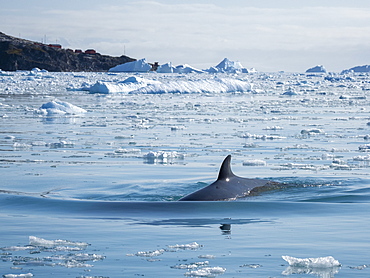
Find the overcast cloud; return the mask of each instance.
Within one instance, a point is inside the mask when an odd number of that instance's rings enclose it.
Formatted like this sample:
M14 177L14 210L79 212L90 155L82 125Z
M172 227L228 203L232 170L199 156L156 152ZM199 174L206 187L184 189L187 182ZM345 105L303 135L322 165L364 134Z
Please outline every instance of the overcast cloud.
M276 71L281 70L302 72L312 66L322 64L330 71L337 71L357 65L370 64L369 50L370 42L370 5L365 1L354 1L344 4L340 1L328 1L318 4L314 0L308 5L300 1L250 1L227 1L228 5L221 1L112 1L61 1L64 5L50 1L1 1L0 20L1 31L11 35L39 41L46 37L48 43L60 43L67 48L95 48L99 53L117 56L124 54L136 58L146 58L151 62L157 61L161 64L171 61L176 65L186 63L201 68L206 68L215 65L225 57L240 61L246 68L253 67L260 71Z

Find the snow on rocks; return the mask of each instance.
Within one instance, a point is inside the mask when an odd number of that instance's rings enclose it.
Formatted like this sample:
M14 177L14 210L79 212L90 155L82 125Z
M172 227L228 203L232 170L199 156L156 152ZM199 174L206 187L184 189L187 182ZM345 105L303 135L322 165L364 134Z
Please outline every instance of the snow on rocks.
M41 115L48 116L56 116L71 115L75 115L82 114L87 112L85 109L81 108L70 103L57 100L56 100L43 104L37 111L36 109L36 113Z
M145 58L139 60L122 64L109 69L109 72L147 72L151 70L152 68L152 66L148 63L147 62Z

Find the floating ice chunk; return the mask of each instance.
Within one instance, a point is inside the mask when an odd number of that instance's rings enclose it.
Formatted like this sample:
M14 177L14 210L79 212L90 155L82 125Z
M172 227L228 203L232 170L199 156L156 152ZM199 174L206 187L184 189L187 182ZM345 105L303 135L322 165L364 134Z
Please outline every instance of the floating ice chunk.
M274 135L259 135L247 133L240 135L241 138L248 138L264 140L274 140L285 139L285 137Z
M32 250L36 248L33 246L11 246L9 247L4 247L0 248L0 250L7 251L17 251Z
M305 135L309 135L320 134L324 133L324 131L320 129L303 129L302 131L301 129L301 134Z
M109 69L109 72L147 72L151 70L152 68L153 67L149 64L147 62L145 58L143 58L143 59L118 65Z
M218 267L206 267L196 270L190 271L185 273L185 276L194 277L214 277L217 275L224 274L226 270L226 268Z
M362 145L358 147L360 151L366 151L364 152L369 151L370 151L370 144L364 144L366 145Z
M290 89L286 91L281 95L290 96L298 95L298 93L292 89Z
M209 265L209 261L205 261L203 262L198 262L187 264L181 264L173 266L170 268L179 269L192 269L199 268L201 266L207 266Z
M338 260L336 260L331 256L326 257L310 258L297 258L289 256L282 256L283 259L288 262L290 266L298 267L313 268L323 268L340 267L341 265Z
M353 160L356 161L370 161L370 153L369 155L363 156L357 156L353 157Z
M162 255L165 251L164 249L157 249L159 250L149 251L140 251L134 254L135 256L144 257L153 257Z
M272 127L267 126L267 127L263 129L265 130L282 130L283 128L279 126L270 126Z
M158 161L165 162L172 159L184 159L184 154L180 154L175 151L172 152L160 151L155 152L151 151L149 152L143 156L144 159L150 162Z
M338 98L341 99L348 100L346 99L353 100L361 100L366 99L366 96L352 96L346 95L342 95Z
M183 244L169 245L168 247L172 249L197 249L201 247L201 245L196 242L192 242L194 243L187 244Z
M33 274L31 273L28 273L24 274L8 274L2 276L5 278L26 278L33 277Z
M243 161L243 166L265 166L267 165L266 161L262 160L254 159L256 160L247 160Z
M40 238L33 236L29 236L29 244L33 246L39 246L51 248L51 247L60 246L74 246L78 247L85 248L89 245L88 243L80 242L76 242L65 240L58 239L56 240L48 240L41 238Z
M74 115L86 113L87 111L84 109L74 105L70 103L57 100L56 100L49 102L42 105L36 112L36 113L47 116L65 115L68 114Z
M199 255L198 258L209 259L214 259L217 257L213 255Z

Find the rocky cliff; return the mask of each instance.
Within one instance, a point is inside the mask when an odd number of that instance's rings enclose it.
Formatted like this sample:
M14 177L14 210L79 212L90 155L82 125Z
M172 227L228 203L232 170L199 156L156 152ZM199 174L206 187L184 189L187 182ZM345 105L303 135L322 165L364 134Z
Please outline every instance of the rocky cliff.
M75 53L74 51L60 48L53 46L13 37L0 32L0 69L5 71L26 70L30 70L36 67L41 69L45 69L49 71L63 72L70 71L107 71L108 69L120 64L134 61L137 60L126 56L114 57L97 53L93 54L79 53Z

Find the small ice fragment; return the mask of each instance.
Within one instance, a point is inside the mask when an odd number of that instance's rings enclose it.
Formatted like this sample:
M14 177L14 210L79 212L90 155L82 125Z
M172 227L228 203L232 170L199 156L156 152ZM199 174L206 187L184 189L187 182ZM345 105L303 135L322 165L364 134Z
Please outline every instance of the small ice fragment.
M282 256L283 259L288 262L290 266L298 267L315 268L326 268L337 267L341 266L341 265L338 260L336 260L331 256L326 257L310 258L298 258L287 256Z
M197 249L201 247L201 245L196 242L192 242L194 243L187 244L183 244L169 245L168 247L172 249Z
M320 129L303 129L302 131L301 129L301 134L306 135L311 135L324 133L324 131Z
M53 240L48 240L41 238L40 238L33 236L29 236L29 244L33 246L41 246L46 247L65 246L74 246L84 248L88 246L89 245L88 243L80 242L76 242L65 240L59 240L61 239Z
M266 161L262 160L261 160L255 159L257 160L249 160L243 161L243 166L266 166Z
M217 275L225 273L226 269L227 268L217 267L206 267L196 270L190 271L185 273L185 276L194 277L214 277Z
M153 257L161 255L166 251L163 249L158 249L160 250L148 251L140 251L135 254L136 256L143 257Z
M205 255L199 255L198 258L209 259L214 259L217 257L213 255L207 255L209 254Z
M26 278L33 277L33 274L31 273L28 273L24 274L8 274L2 276L5 278Z

